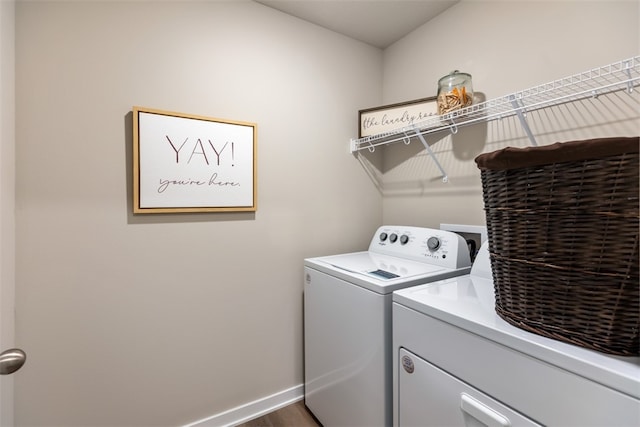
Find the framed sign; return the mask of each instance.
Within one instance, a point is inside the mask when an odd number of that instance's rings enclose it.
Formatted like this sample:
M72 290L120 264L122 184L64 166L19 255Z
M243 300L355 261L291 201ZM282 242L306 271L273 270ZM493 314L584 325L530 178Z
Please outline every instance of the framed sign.
M133 107L133 213L158 213L256 211L256 166L257 124L225 120L137 107Z
M437 115L437 97L430 97L401 103L393 104L363 110L359 110L359 138L379 134L403 127L412 125L425 120L429 117Z

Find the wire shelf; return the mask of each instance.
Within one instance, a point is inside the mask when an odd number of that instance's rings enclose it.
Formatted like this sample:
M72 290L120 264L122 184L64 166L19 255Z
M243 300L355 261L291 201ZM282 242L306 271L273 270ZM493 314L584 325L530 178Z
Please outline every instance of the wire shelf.
M640 85L640 55L631 58L589 70L501 97L476 104L438 116L433 116L419 123L379 134L351 140L351 153L368 148L371 152L378 146L400 141L405 141L414 136L421 136L446 130L456 133L458 127L519 115L522 123L535 146L535 141L529 131L523 118L522 113L613 92L622 90L633 91L636 86Z

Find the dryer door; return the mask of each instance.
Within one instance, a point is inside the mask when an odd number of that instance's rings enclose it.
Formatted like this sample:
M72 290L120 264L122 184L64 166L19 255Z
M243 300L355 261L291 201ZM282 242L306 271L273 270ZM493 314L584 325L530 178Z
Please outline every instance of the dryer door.
M532 420L505 406L479 391L405 349L400 348L398 362L399 394L398 398L399 412L399 426L445 426L475 427L486 426L490 427L527 426L541 426Z

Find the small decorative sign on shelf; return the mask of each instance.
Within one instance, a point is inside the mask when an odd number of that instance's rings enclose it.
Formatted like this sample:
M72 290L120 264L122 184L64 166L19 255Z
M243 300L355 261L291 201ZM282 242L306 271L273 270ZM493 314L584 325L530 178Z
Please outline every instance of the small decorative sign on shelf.
M139 107L133 107L133 213L162 213L256 211L256 139L257 125L253 123L224 120Z
M383 106L361 110L359 110L359 139L368 136L381 134L396 129L419 123L433 116L437 116L437 97L429 97L401 103L391 104Z

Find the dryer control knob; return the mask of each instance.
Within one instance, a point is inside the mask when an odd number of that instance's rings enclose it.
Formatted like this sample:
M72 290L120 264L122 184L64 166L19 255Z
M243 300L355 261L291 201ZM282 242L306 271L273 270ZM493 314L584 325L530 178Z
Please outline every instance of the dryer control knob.
M381 232L383 233L380 233L379 237L380 241L384 242L384 240L385 242L388 236L386 232Z
M404 245L409 242L409 237L406 235L402 235L400 238L400 242L403 246Z
M435 251L436 250L440 247L441 243L439 239L436 237L430 237L427 242L427 247L428 245L429 250Z
M398 238L397 234L394 233L389 236L389 239L391 243L395 243L396 242Z

